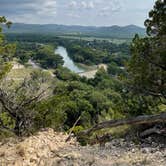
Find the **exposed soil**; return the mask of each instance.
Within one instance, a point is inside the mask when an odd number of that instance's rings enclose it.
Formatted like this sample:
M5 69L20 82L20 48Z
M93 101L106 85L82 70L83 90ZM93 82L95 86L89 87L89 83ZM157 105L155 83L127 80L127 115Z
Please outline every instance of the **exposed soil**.
M143 143L137 145L130 141L127 141L123 139L116 139L109 141L111 142L106 143L105 147L101 147L98 145L81 147L78 142L73 138L68 142L64 142L68 136L67 134L54 132L52 129L46 129L33 136L27 138L17 139L12 138L0 143L0 166L146 166L166 166L166 148L165 144L153 142L152 138L148 138L149 143Z
M99 69L102 68L106 71L107 71L107 65L105 64L99 64L97 67L97 69L93 69L85 72L79 73L79 74L82 78L83 76L89 79L92 78L94 78Z

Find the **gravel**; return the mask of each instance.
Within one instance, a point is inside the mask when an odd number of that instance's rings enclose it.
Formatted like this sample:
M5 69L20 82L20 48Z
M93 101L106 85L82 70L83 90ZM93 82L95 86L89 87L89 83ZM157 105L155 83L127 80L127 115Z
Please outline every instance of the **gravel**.
M131 141L123 139L114 139L107 143L106 143L105 147L101 147L98 145L94 145L92 146L88 145L83 147L79 145L76 139L72 138L69 142L64 142L68 136L67 134L54 132L52 129L46 129L33 136L19 140L9 140L4 143L0 143L0 166L166 166L166 145L159 142L153 142L150 137L150 142L142 143L136 145Z

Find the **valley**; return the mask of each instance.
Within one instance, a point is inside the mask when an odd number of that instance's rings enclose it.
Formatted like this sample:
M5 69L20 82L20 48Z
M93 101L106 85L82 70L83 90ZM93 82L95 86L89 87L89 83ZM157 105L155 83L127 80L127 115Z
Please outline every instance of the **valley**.
M0 7L0 166L157 166L166 166L166 160L166 36L166 0L158 0L138 1L128 0L124 3L120 0L71 0L67 1L61 0L32 0L26 1L10 0L2 0Z

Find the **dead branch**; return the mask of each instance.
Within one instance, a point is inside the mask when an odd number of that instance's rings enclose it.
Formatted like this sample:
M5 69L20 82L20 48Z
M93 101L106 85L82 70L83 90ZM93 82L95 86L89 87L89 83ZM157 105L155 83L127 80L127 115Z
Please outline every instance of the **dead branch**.
M36 96L31 99L27 100L23 100L18 106L18 107L15 108L15 110L19 110L24 107L33 103L34 102L36 102L41 99L39 98L42 98L42 95L47 91L45 90L44 90Z
M81 114L74 124L69 133L69 135L65 141L68 142L70 140L71 136L72 133L75 127L81 118Z
M1 89L0 90L0 102L7 111L12 117L13 118L15 119L16 117L15 112L14 114L11 107L10 109L10 105L9 107L7 103L8 103L8 102L5 96L5 95ZM12 105L13 105L13 104L12 103Z
M140 137L146 137L152 134L160 134L158 135L165 134L166 133L166 129L160 129L155 126L155 127L148 129L141 133L140 132Z
M124 125L133 125L148 124L160 122L166 122L166 112L156 115L147 115L135 117L130 118L126 119L113 120L107 121L97 124L91 128L86 130L79 133L79 135L87 135L91 134L91 133L101 129L107 128L116 127Z

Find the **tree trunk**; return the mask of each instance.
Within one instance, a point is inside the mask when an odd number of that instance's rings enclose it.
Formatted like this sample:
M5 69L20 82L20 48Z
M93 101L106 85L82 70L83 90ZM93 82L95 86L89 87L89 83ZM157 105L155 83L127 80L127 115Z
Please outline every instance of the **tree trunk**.
M126 119L113 120L102 122L98 124L97 124L91 128L86 130L79 133L80 137L82 135L88 135L95 131L106 128L122 126L123 125L132 125L147 124L161 122L166 122L166 112L156 115L148 115L140 116L132 118Z
M17 120L15 122L15 126L13 132L14 130L14 133L18 136L20 136L20 126L19 128L20 124L19 126L20 122L21 121Z

